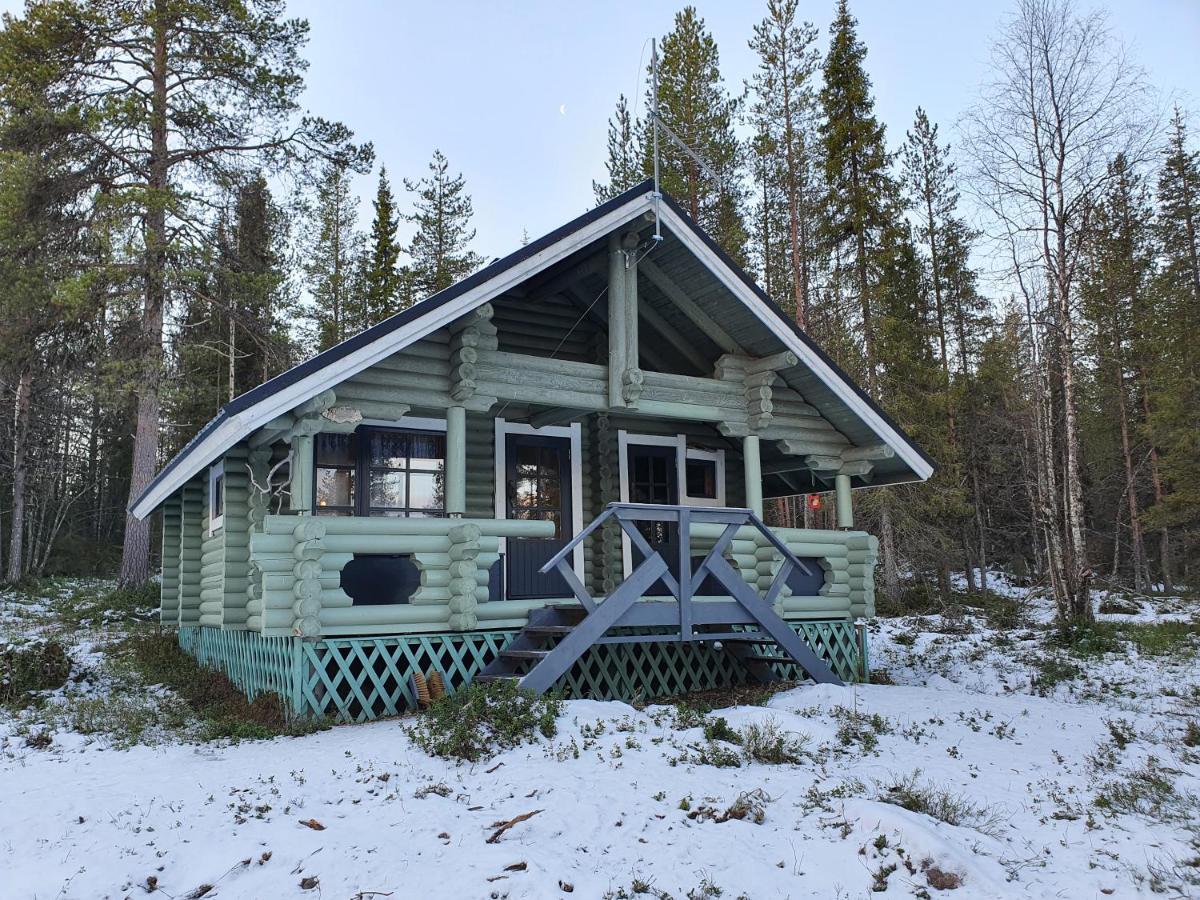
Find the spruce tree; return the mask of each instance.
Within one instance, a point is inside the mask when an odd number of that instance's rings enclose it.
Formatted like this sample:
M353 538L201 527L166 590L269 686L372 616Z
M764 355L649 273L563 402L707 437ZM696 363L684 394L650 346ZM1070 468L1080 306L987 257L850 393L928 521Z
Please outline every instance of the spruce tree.
M400 245L396 234L399 220L385 167L381 166L376 196L373 202L374 214L369 240L368 252L364 261L365 269L362 281L362 301L366 327L383 320L405 308L401 303L402 276L399 267Z
M436 149L427 175L417 181L404 180L406 190L414 195L414 212L404 217L416 225L417 230L408 249L411 258L412 288L414 298L420 300L446 288L482 266L483 258L468 248L475 235L475 230L469 226L473 211L471 197L466 193L463 175L450 176L447 158Z
M888 296L888 291L908 289L884 279L884 270L894 262L895 240L890 236L900 217L898 188L890 173L884 127L875 117L870 81L864 67L866 49L856 34L857 21L851 16L846 0L840 0L837 14L830 28L832 40L823 66L825 83L820 95L823 118L820 127L827 194L823 237L835 259L834 279L856 306L862 338L862 370L868 392L887 403L880 367L891 358L886 347L880 346L880 315L883 307L896 307L897 298ZM897 599L900 588L899 565L890 494L883 492L874 500L878 509L884 589L889 599ZM840 321L837 327L852 330L856 323Z
M288 325L293 305L283 267L283 247L286 243L285 218L272 199L263 175L256 174L237 187L212 229L212 237L202 266L187 290L182 314L172 344L173 378L168 379L166 399L170 422L167 440L170 449L177 451L226 403L293 365L295 354Z
M1155 450L1156 502L1146 518L1159 527L1177 529L1188 543L1195 544L1200 526L1200 375L1200 267L1200 153L1189 146L1187 126L1180 110L1174 112L1167 149L1157 186L1159 212L1156 224L1160 270L1153 286L1153 310L1146 316L1155 352L1147 401L1150 435ZM1170 579L1171 551L1163 531L1162 540L1163 568Z
M818 210L815 134L816 94L814 80L819 67L819 55L816 49L817 30L810 22L796 22L798 0L768 0L768 15L756 27L749 47L757 53L760 66L748 86L754 97L750 117L758 132L754 153L771 152L775 157L780 191L786 207L786 236L790 270L790 297L786 303L800 328L807 328L813 286L816 221ZM766 163L755 160L753 164L761 169Z
M1139 337L1139 313L1144 304L1153 267L1152 220L1147 193L1137 172L1121 154L1111 163L1109 189L1094 209L1081 286L1082 310L1088 325L1086 346L1094 360L1088 387L1091 411L1084 437L1090 446L1087 458L1088 471L1093 487L1092 505L1111 510L1111 519L1116 525L1112 553L1114 577L1121 568L1120 524L1124 515L1128 515L1130 565L1136 590L1147 590L1149 578L1141 515L1139 460L1144 456L1136 431L1140 417L1136 396L1136 359L1150 349ZM1104 490L1108 484L1121 486L1120 490Z
M645 156L640 144L640 124L632 118L626 98L622 93L618 99L613 118L609 119L606 169L609 177L606 183L593 181L593 190L598 205L633 187L646 177L644 166Z
M713 169L717 180L704 173L694 159L662 134L659 141L661 188L679 201L694 221L707 231L738 263L745 263L746 228L743 219L744 198L741 183L742 149L733 129L739 103L728 95L720 75L718 46L694 7L689 5L675 16L673 30L661 40L658 74L659 90L658 109L663 122ZM642 146L645 157L644 171L653 172L653 145L649 121L642 126ZM653 109L652 89L647 89L646 109Z
M357 199L352 192L347 167L332 162L326 166L316 187L309 228L312 237L306 250L304 268L308 290L312 300L312 318L315 328L315 344L318 351L332 347L366 327L362 306L360 259L362 238L357 229Z

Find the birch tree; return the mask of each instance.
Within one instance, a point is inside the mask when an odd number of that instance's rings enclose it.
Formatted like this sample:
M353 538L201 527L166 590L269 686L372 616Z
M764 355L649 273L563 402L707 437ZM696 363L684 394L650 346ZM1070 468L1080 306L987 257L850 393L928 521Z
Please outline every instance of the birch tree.
M1080 264L1091 211L1113 177L1107 162L1121 152L1134 164L1144 159L1154 130L1144 111L1153 106L1141 70L1130 62L1100 13L1081 13L1067 0L1021 0L993 47L992 76L967 119L968 149L973 160L976 189L998 235L1010 250L1011 275L1025 293L1032 340L1041 367L1038 465L1039 507L1054 595L1062 623L1072 626L1092 619L1089 589L1092 573L1087 548L1078 415L1078 288Z

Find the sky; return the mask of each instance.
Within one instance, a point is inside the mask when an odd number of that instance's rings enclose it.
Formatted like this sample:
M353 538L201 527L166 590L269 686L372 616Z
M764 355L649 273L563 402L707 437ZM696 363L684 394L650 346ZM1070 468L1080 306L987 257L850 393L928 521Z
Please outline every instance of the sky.
M366 0L291 0L287 11L311 22L306 104L315 113L346 122L362 140L370 140L399 194L401 177L421 177L436 147L463 173L475 205L476 249L489 258L516 250L524 232L535 238L593 206L592 180L604 178L607 123L619 93L642 98L650 37L665 35L682 3L645 0L641 3L523 2L370 2ZM954 124L971 104L987 74L991 41L1015 0L852 0L851 9L858 19L879 113L893 149L902 141L917 106L923 106L950 142L955 140ZM1200 0L1109 0L1110 23L1167 98L1200 112ZM697 7L717 41L727 87L738 92L757 64L746 43L765 12L766 0L697 0ZM820 27L823 54L835 0L801 0L800 15ZM368 227L375 174L357 183L364 204L361 225Z
M342 121L376 148L376 172L358 179L362 228L368 228L378 164L386 165L396 193L403 195L401 179L423 176L435 147L447 156L453 171L462 172L475 205L476 250L489 259L516 250L524 234L537 237L593 206L592 180L604 178L607 125L619 93L636 99L641 113L650 38L667 34L683 0L621 3L568 0L404 0L287 0L287 14L307 19L311 26L305 107L315 114ZM955 124L974 100L987 74L991 42L1016 0L850 0L869 54L866 62L891 149L898 147L919 105L939 124L943 138L955 142ZM1107 0L1110 23L1166 99L1200 116L1200 0ZM727 88L739 92L757 64L746 42L765 13L766 0L696 0L697 8L717 42ZM836 0L800 0L800 16L818 25L823 54ZM19 13L22 0L0 0L0 9ZM1095 0L1078 0L1084 8L1093 9Z

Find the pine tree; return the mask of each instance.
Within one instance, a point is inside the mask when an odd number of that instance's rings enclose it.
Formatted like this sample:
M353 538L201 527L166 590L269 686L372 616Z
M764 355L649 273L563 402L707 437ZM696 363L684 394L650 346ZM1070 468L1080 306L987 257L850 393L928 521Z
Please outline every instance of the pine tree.
M776 156L780 187L787 211L786 232L790 270L791 296L787 304L800 328L807 328L812 291L817 209L815 135L816 94L813 82L819 67L819 54L814 46L818 32L810 22L796 23L798 0L768 0L768 16L756 27L749 47L759 55L759 69L748 86L756 98L751 108L751 119L759 133L754 151L759 154L768 150Z
M362 293L359 289L359 264L363 237L357 230L357 199L352 192L347 167L335 163L327 165L316 188L309 229L313 237L307 249L304 267L308 289L313 305L312 318L315 324L317 350L329 349L367 326L362 308Z
M420 300L446 288L479 268L483 262L481 257L468 248L476 232L469 226L473 211L471 197L465 192L465 181L462 175L450 176L448 161L440 151L435 150L429 169L430 174L416 181L404 180L406 190L415 195L414 204L415 211L404 218L418 226L408 250L411 260L413 297Z
M745 245L747 236L743 216L744 197L741 185L742 149L733 129L739 103L726 92L720 72L718 47L695 8L689 5L675 16L673 30L662 39L660 46L658 110L663 122L713 169L718 180L711 179L690 156L663 135L659 141L661 188L680 201L690 216L739 263L746 263ZM649 121L642 127L643 171L653 172L653 145ZM652 89L647 92L646 109L653 109Z
M967 510L961 487L966 484L974 498L973 522L961 521L958 525L966 558L967 587L973 590L977 569L985 588L988 553L983 514L984 501L977 463L979 454L962 409L972 388L973 368L971 360L977 352L981 328L985 321L986 303L976 290L976 275L970 267L969 255L974 234L957 214L959 197L949 145L939 144L937 125L919 108L902 150L904 182L918 225L916 231L927 276L923 282L929 296L942 380L933 399L949 425L939 460L941 472L935 479L934 489L955 495L957 509ZM942 574L943 588L948 584L948 575ZM946 520L946 529L955 527Z
M607 160L606 165L608 179L606 183L593 181L593 190L598 205L633 187L647 176L644 167L645 155L640 145L640 123L632 118L626 98L623 93L618 99L614 115L608 122Z
M115 0L36 0L27 4L22 18L7 17L0 38L0 88L6 96L26 96L42 88L56 108L75 111L75 139L103 155L106 166L96 185L124 204L141 229L129 251L143 274L141 341L133 350L141 365L131 385L139 396L128 500L138 499L158 469L164 318L179 266L174 264L196 250L191 241L205 231L209 209L205 188L231 181L252 159L282 167L339 154L358 163L361 155L347 143L351 134L342 126L300 113L305 63L301 54L308 32L306 21L283 17L282 4L269 0L230 3L207 0L137 3ZM128 587L150 579L150 521L128 515L119 583Z
M369 240L369 251L364 261L365 267L362 284L365 323L368 327L402 310L407 304L401 305L402 276L399 267L400 245L397 236L399 218L385 168L381 166L376 196L373 202L374 214Z
M784 183L786 178L773 137L764 129L749 143L748 154L751 183L751 212L749 220L749 258L766 293L778 304L786 309L795 300L792 288L794 273L787 235L789 231L788 204Z

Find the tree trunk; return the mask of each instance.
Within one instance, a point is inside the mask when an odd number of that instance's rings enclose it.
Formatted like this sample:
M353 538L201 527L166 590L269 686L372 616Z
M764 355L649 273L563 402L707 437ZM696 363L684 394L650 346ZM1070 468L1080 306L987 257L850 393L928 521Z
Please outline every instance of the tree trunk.
M1169 530L1164 526L1159 532L1160 552L1160 568L1164 592L1169 593L1174 591L1173 578L1173 565L1171 544ZM1164 491L1157 448L1151 443L1150 454L1150 464L1151 478L1156 505L1161 504L1164 498ZM1143 391L1142 403L1144 419L1149 420L1150 414L1149 401L1145 391Z
M6 581L13 583L18 581L24 576L25 521L27 465L27 448L31 409L32 369L27 367L20 375L14 400L13 427L12 487L13 501L8 564Z
M1126 500L1130 522L1131 552L1134 580L1134 586L1137 591L1146 591L1148 579L1148 569L1138 507L1136 482L1131 450L1131 445L1124 377L1119 360L1116 364L1116 383L1121 443L1125 481Z
M166 0L156 0L152 73L151 132L149 194L144 227L145 294L140 334L141 347L140 380L137 390L137 416L131 470L129 505L140 496L154 476L158 460L163 317L166 298L166 212L168 185L167 94L167 17ZM125 536L119 583L125 587L144 584L150 577L150 524L148 519L139 520L127 510Z
M884 592L888 599L894 603L900 599L901 591L901 583L896 550L895 534L891 516L889 498L885 497L880 507L880 543L884 574Z

